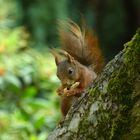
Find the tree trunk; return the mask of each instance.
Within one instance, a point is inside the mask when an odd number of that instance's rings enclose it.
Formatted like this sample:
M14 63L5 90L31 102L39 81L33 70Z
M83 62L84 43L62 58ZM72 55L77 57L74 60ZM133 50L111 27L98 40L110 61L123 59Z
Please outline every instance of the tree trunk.
M108 63L101 74L97 78L93 83L91 87L78 99L78 102L74 103L61 126L59 126L49 135L48 140L106 140L113 139L120 140L118 139L129 140L136 140L140 139L140 28L130 42L126 43L124 50L119 53L113 60Z

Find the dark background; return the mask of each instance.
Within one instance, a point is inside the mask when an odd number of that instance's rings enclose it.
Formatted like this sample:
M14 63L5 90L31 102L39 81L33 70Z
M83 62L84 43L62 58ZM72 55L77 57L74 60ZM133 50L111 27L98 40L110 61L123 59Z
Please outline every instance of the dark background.
M139 27L140 23L140 0L103 0L105 1L99 0L57 0L59 1L51 0L33 0L29 1L25 0L20 2L20 7L22 11L22 17L19 23L27 27L31 34L34 40L36 40L39 45L43 43L48 44L49 46L53 45L54 46L58 46L57 29L57 20L64 20L69 18L73 20L78 23L80 22L81 16L85 18L85 20L89 26L95 30L98 34L100 42L100 45L103 50L107 60L111 59L118 52L123 49L123 44L129 40L135 32L138 27Z

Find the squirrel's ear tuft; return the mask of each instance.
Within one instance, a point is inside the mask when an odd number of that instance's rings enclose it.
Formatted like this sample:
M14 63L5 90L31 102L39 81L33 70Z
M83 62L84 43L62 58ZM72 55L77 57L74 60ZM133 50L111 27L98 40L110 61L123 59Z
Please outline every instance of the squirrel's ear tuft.
M58 65L59 64L61 60L60 56L56 50L55 49L51 49L50 51L52 54L54 56L56 65Z
M69 61L67 62L74 63L75 61L75 60L70 54L63 50L55 49L50 49L50 51L52 54L54 56L56 65L57 65L61 62L66 59Z
M68 60L70 63L74 63L75 61L73 57L69 54L67 52L66 56Z
M68 62L73 63L75 62L74 58L68 53L65 51L61 51L59 52L61 56L62 55L63 55L67 58Z

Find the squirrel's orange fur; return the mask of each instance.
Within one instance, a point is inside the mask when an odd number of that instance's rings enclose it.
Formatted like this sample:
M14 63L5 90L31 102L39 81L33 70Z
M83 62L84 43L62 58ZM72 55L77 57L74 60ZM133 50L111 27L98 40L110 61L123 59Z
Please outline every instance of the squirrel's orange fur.
M81 94L92 82L96 77L97 76L96 74L100 72L102 69L104 65L104 59L100 49L98 46L98 40L96 36L92 34L89 30L85 28L81 31L80 27L75 23L71 21L66 24L66 28L64 30L64 28L60 30L60 39L62 46L63 51L52 51L55 58L55 60L57 67L57 75L61 82L62 86L57 90L58 94L59 95L60 95L62 99L61 104L61 110L64 117L67 113L74 100L78 98ZM90 65L94 65L94 69L91 70L89 67ZM64 59L61 58L63 55Z

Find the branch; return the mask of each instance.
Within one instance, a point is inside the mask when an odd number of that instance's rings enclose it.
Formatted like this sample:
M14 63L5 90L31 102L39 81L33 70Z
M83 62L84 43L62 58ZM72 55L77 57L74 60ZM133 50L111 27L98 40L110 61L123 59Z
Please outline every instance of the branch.
M83 96L78 99L78 102L74 103L61 126L59 126L49 135L48 140L90 140L97 139L95 140L106 139L124 139L128 138L133 139L140 139L140 30L138 30L136 34L132 39L132 40L124 45L125 46L124 50L119 53L113 60L108 63L101 74L97 78L93 83L92 86L87 89L83 95Z

